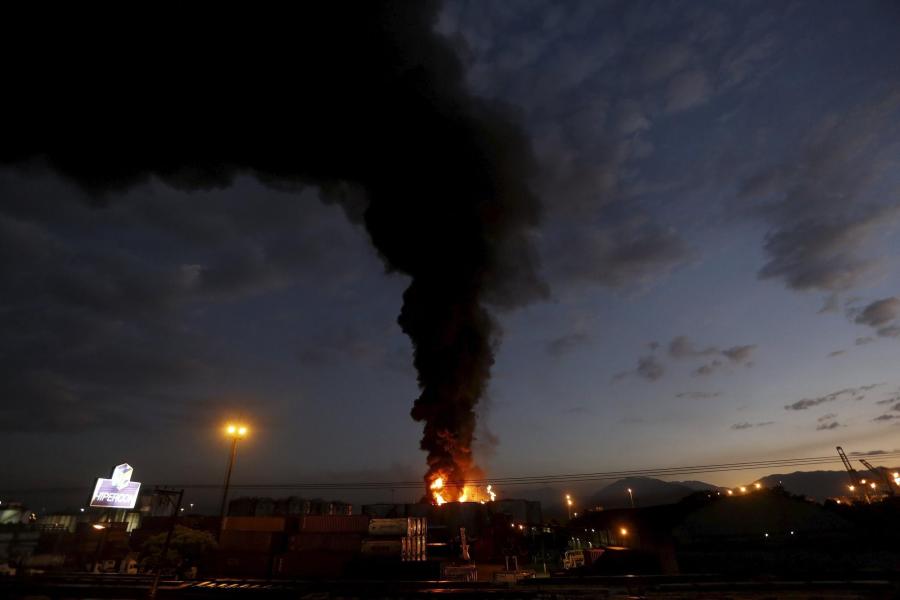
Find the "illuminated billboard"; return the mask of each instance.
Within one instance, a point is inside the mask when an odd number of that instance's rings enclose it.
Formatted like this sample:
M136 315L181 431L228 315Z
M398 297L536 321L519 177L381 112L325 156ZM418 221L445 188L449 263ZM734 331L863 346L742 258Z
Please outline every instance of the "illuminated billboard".
M125 462L115 467L111 479L99 478L96 483L90 503L91 507L126 509L132 509L136 505L141 483L130 481L134 469Z

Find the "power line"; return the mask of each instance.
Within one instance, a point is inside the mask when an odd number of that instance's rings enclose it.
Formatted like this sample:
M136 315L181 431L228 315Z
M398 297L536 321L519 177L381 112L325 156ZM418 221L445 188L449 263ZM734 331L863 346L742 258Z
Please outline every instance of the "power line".
M789 459L776 459L673 467L552 475L510 477L444 482L449 486L482 486L490 484L500 486L548 485L606 481L630 477L668 477L753 470L825 465L841 462L838 456L820 456ZM231 486L236 489L253 490L355 490L421 489L425 483L421 480L413 481L353 482L311 482L256 484L235 484ZM84 490L84 486L68 487L0 490L2 494L79 492ZM175 487L198 490L222 488L220 483L200 484L184 483ZM881 459L900 458L900 451L876 455Z

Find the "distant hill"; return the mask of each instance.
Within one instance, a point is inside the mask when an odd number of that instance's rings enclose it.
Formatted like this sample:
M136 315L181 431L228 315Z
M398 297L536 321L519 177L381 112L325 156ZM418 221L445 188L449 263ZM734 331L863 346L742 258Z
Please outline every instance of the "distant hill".
M605 509L626 508L631 505L627 490L631 487L636 507L643 507L675 503L697 491L710 490L723 491L727 488L700 481L666 481L645 477L629 477L609 484L584 500L578 495L577 504L580 509L601 506ZM821 503L829 497L844 496L848 493L849 478L845 470L829 471L801 471L784 474L772 474L757 480L747 481L746 486L758 481L767 487L781 486L791 494L804 495ZM519 497L541 501L545 518L565 518L567 511L558 488L546 487L544 488L518 491ZM871 481L872 475L861 470L858 475ZM892 473L895 468L888 468Z
M700 481L663 481L655 478L639 477L629 477L615 482L602 489L590 498L588 506L592 507L601 506L605 508L622 508L630 506L630 498L627 490L631 488L634 499L635 506L642 507L674 503L697 491L708 490L719 490L718 486Z
M849 476L845 470L838 471L801 471L785 474L774 474L761 478L760 482L767 487L773 487L780 484L785 490L794 494L802 494L817 501L821 502L830 497L848 495ZM860 471L859 476L870 481L875 480L870 472ZM892 467L888 471L895 471ZM880 485L882 481L876 481Z

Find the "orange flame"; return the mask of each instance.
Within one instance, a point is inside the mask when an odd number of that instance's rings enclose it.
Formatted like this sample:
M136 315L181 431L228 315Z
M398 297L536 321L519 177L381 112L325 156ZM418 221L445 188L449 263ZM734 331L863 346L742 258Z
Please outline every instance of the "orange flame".
M456 502L479 502L484 505L487 502L492 502L496 500L496 494L493 490L492 485L488 485L483 490L474 486L464 485L459 488L455 486L446 487L444 475L437 475L432 481L429 486L433 503L439 506L452 501L447 499L456 495Z
M440 491L444 486L444 482L442 477L438 477L431 483L430 488L432 491L432 495L434 500L437 505L441 505L447 502Z

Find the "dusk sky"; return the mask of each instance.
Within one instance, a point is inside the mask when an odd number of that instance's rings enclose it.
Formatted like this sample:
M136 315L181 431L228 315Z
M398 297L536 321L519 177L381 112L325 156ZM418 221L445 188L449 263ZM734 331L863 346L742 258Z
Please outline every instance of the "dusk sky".
M478 410L474 458L488 476L523 476L829 455L838 444L849 452L900 449L900 34L900 6L895 2L447 2L425 20L460 62L464 93L498 107L519 127L535 158L511 176L534 193L541 217L516 220L518 234L496 263L525 274L536 263L535 285L500 289L483 303L499 325L492 376ZM341 170L303 168L286 184L272 166L287 137L266 151L267 170L253 160L224 162L222 179L190 179L197 172L220 172L177 148L179 172L152 163L104 174L104 165L69 159L104 135L144 117L124 110L102 126L86 117L65 157L39 134L30 139L29 117L10 109L4 118L21 126L20 136L0 143L0 429L0 488L86 487L120 461L132 464L139 481L219 483L229 446L220 428L228 418L245 418L253 432L239 447L234 483L420 480L426 469L421 423L409 417L418 389L410 340L396 323L410 276L387 268L353 206L366 207L366 183L336 199L318 188L343 178ZM181 102L171 81L147 76L147 94ZM740 472L698 477L724 486L746 482L764 472ZM391 119L366 146L394 153ZM52 99L48 113L94 89L70 86ZM297 126L294 144L315 155L316 136ZM116 90L116 69L106 64L110 79L101 90ZM440 132L419 132L440 147ZM80 120L79 112L62 109L62 119ZM340 133L334 146L359 144ZM119 158L118 146L95 155ZM110 105L132 103L127 91ZM222 114L241 115L237 101ZM234 124L222 122L224 140Z

